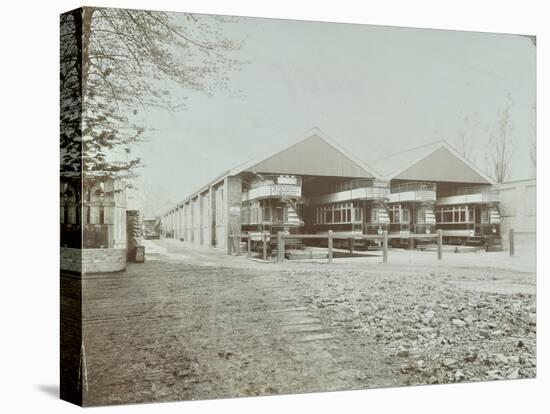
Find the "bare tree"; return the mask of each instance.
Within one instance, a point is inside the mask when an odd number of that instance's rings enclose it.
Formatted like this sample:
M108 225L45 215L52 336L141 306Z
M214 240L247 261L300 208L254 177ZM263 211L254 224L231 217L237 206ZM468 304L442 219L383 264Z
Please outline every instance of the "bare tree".
M510 110L512 106L511 94L507 94L506 103L500 115L497 130L490 135L488 146L488 154L486 158L488 166L488 171L498 183L502 183L509 177L511 172L512 144L512 138L513 126L510 119Z
M474 139L475 131L479 126L479 115L476 111L471 115L464 115L461 121L457 137L457 150L467 159L471 161L475 161L474 143Z
M64 14L61 19L61 147L62 171L81 171L88 176L132 177L141 160L131 157L132 147L145 138L147 127L139 118L150 107L162 107L172 110L186 108L185 98L176 101L170 91L175 88L212 94L215 90L228 86L230 72L239 68L240 62L231 58L231 52L239 48L242 42L223 38L219 26L231 22L232 18L183 14L176 20L174 15L156 11L85 7ZM112 158L119 153L123 156Z

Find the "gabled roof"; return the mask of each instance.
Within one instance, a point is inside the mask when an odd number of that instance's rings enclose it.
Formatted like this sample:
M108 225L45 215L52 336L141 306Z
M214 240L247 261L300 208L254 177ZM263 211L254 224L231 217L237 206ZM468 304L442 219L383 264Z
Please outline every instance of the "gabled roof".
M445 141L441 140L390 155L368 163L382 173L386 179L394 179L447 182L457 182L481 184L495 184L494 180Z
M246 171L255 172L306 175L331 176L369 178L381 178L381 174L340 145L318 128L312 128L291 141L261 156L255 158L229 171L228 175L235 175Z
M315 127L300 135L291 141L261 156L252 159L218 176L188 196L174 207L168 210L165 214L178 208L205 191L211 186L215 185L229 176L234 176L246 171L261 173L269 173L307 175L334 176L360 178L383 178L380 173L360 160L318 128Z

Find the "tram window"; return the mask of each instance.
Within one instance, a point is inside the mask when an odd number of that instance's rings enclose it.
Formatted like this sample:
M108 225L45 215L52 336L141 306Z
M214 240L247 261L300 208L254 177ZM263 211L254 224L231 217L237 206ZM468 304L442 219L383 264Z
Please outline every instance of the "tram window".
M459 220L461 222L466 222L466 211L461 209L459 212L459 217L460 215Z
M325 211L325 224L329 224L332 223L332 210L330 208L326 208Z
M336 210L334 213L334 221L335 223L339 223L342 222L342 214L341 210Z
M489 211L485 209L481 211L481 219L482 223L489 223Z
M361 209L356 207L354 210L355 222L361 222L362 220L362 219L361 215L362 211Z
M401 222L404 223L409 223L410 221L410 213L408 209L403 209L402 212L402 218Z
M389 206L388 209L389 216L390 220L390 222L394 223L399 221L399 207L397 206Z
M284 212L282 207L276 207L273 213L274 214L273 221L276 222L284 222Z
M443 222L453 222L453 211L451 210L443 210Z

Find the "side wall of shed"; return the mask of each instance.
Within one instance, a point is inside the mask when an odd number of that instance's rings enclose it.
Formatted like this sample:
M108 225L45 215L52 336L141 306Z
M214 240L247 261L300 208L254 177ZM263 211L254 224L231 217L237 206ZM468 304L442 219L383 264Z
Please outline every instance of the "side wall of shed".
M520 240L520 242L525 241L530 238L533 244L536 232L536 179L530 179L498 184L493 187L497 190L501 219L501 233L503 237L503 241L507 246L509 231L512 227Z

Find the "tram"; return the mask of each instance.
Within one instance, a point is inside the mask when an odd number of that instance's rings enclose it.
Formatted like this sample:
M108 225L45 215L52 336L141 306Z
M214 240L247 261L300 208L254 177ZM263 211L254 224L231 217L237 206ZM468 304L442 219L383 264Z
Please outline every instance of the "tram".
M487 187L478 186L476 187L464 187L438 197L435 210L438 229L442 229L443 239L446 244L461 245L475 245L482 246L489 250L502 250L500 227L501 218L498 201L494 193L489 191Z
M160 239L160 220L157 218L149 218L143 219L142 226L142 232L144 239L148 240L151 239Z
M392 186L388 206L390 221L390 232L392 245L396 247L406 245L412 248L417 244L434 243L426 239L418 238L414 238L414 235L431 234L436 231L436 219L434 211L434 206L436 199L436 186L434 183L422 182L407 182L397 184Z
M302 218L302 180L300 176L284 175L249 174L243 178L242 204L241 211L241 232L250 234L252 251L263 251L264 239L268 253L276 249L278 231L282 231L287 235L300 233L304 225ZM285 250L298 249L302 247L301 239L285 239Z
M348 248L351 239L355 248L377 246L381 245L380 241L366 240L361 237L365 235L381 235L384 231L389 229L390 222L386 203L389 192L386 182L372 179L357 179L359 180L345 181L332 186L325 194L310 198L309 203L310 219L313 232L317 234L326 234L331 229L335 237L333 246Z

